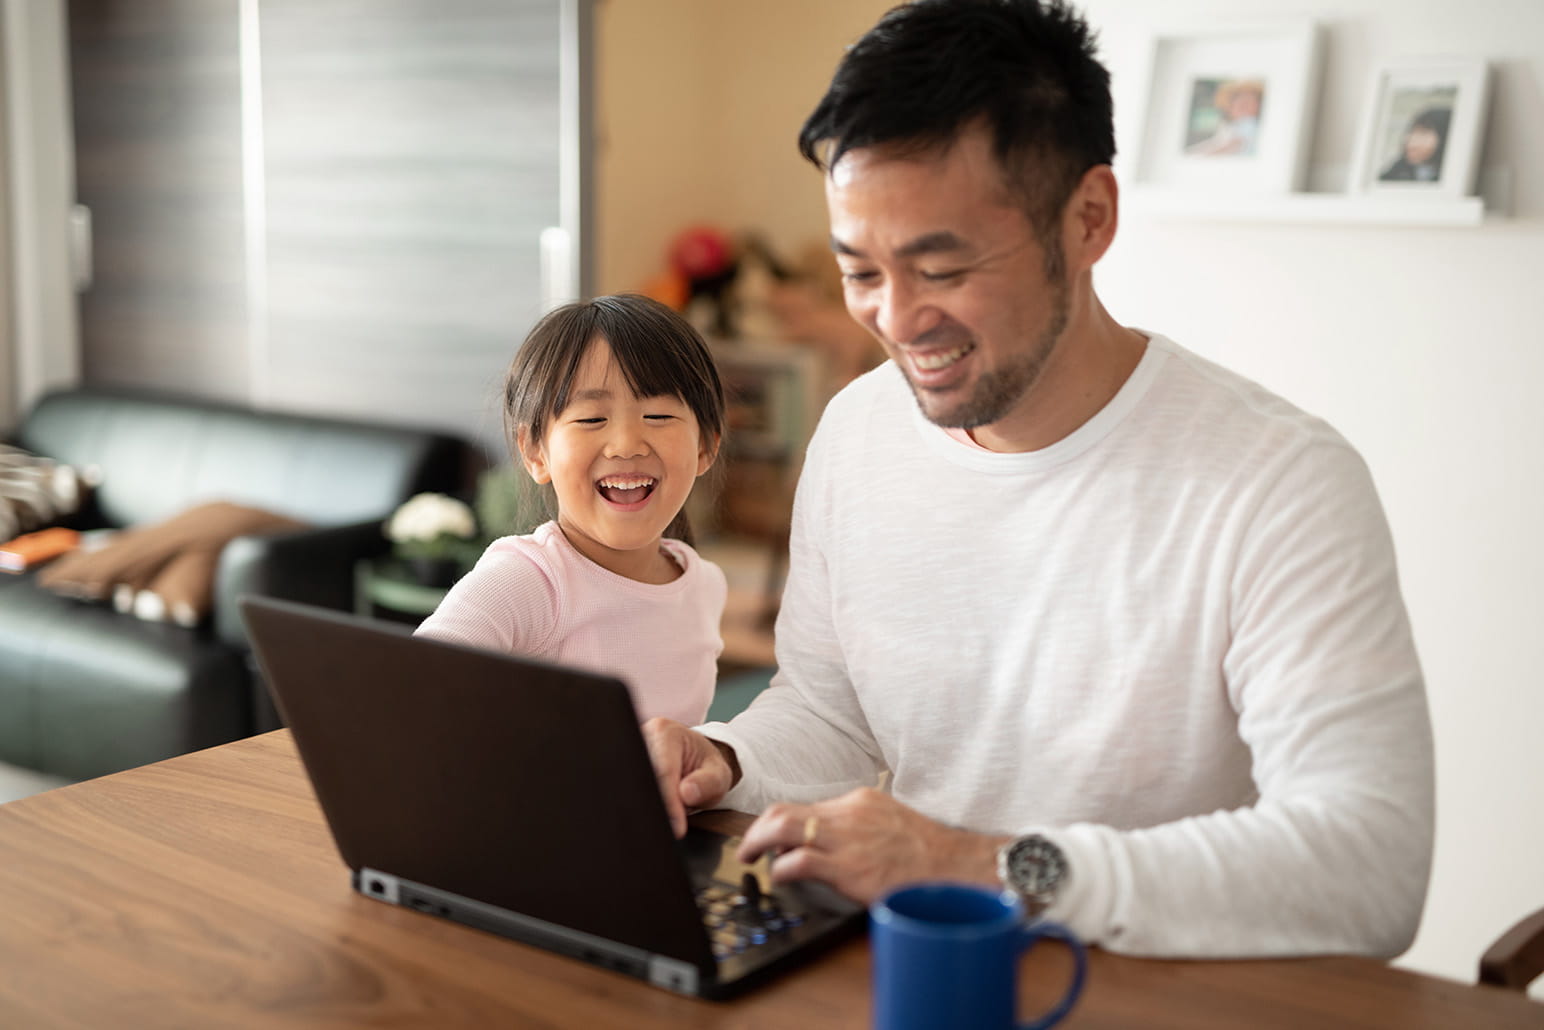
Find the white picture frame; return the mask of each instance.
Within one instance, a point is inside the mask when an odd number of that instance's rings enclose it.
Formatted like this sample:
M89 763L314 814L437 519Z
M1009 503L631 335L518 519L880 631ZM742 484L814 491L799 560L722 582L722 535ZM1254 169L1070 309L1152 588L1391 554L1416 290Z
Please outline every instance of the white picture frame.
M1455 199L1472 195L1476 188L1484 126L1489 104L1489 64L1483 59L1444 58L1440 59L1401 59L1375 68L1359 127L1350 187L1352 193L1375 193Z
M1133 183L1141 188L1200 193L1217 192L1274 195L1298 191L1304 184L1319 84L1322 33L1312 19L1265 23L1213 24L1155 31L1150 42L1146 100L1132 163Z

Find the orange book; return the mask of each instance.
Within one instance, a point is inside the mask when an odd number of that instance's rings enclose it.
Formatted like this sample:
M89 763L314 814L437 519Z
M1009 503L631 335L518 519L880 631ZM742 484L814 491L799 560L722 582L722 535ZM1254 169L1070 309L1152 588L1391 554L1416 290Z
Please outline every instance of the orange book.
M22 535L0 545L0 571L20 572L75 549L79 545L80 533L76 530L59 527L54 527Z

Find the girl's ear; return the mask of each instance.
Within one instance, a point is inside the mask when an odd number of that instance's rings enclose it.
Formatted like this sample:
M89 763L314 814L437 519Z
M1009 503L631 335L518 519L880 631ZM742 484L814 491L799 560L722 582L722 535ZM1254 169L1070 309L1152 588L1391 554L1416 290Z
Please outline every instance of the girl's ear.
M699 461L696 475L700 477L712 466L718 454L722 438L716 434L707 434L702 437L699 449Z
M536 483L543 484L550 482L552 477L541 445L532 441L528 427L522 426L517 430L517 445L525 469Z

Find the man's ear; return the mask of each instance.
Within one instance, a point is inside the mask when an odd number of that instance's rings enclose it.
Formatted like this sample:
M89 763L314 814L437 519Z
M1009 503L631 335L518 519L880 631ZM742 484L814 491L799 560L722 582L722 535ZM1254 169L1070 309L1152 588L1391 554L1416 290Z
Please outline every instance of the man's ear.
M718 454L722 439L718 434L704 434L701 440L699 450L699 461L696 475L699 477L706 473L713 464Z
M1068 270L1073 277L1094 266L1103 256L1113 242L1118 223L1118 184L1110 165L1096 165L1085 172L1065 207L1062 226Z
M528 427L522 426L517 431L517 447L520 453L523 466L536 483L543 484L550 482L552 477L545 456L544 449L539 443L533 442Z

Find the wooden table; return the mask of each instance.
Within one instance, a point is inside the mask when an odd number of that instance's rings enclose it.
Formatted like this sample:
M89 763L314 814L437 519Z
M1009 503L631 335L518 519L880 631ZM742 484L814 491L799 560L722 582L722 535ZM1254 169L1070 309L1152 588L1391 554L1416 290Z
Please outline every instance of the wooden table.
M868 1023L869 949L862 938L729 1004L698 1001L500 938L362 898L351 890L286 730L0 805L0 1028L429 1027L860 1028ZM1095 951L1084 998L1065 1026L1092 1028L1468 1028L1544 1027L1544 1007L1500 989L1451 983L1355 958L1225 962L1139 961ZM1023 961L1024 1003L1038 1010L1059 987L1068 966L1065 955L1045 945Z

